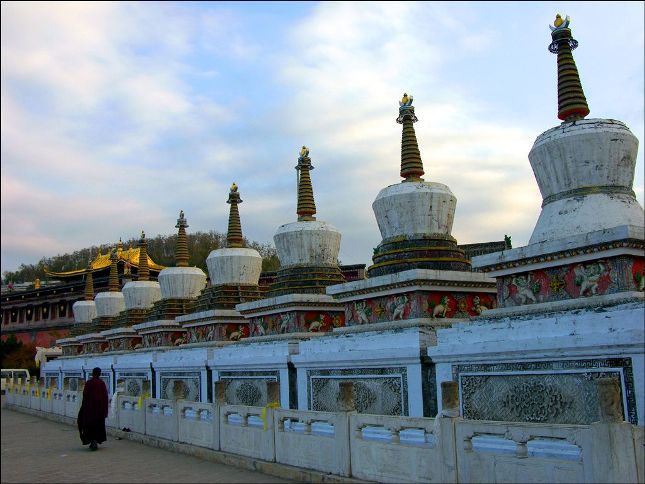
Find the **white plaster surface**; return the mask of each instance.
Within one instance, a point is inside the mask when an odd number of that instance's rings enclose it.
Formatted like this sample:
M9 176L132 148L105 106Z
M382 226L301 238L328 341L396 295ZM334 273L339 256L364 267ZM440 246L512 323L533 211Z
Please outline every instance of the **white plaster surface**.
M370 481L399 483L404 482L435 482L440 483L457 482L455 457L456 449L453 429L454 419L441 418L436 426L435 419L361 414L351 414L349 424L352 472L353 477ZM406 429L416 429L416 440L406 443Z
M145 434L146 426L146 413L145 408L138 405L138 397L119 395L118 398L118 405L119 417L118 417L120 428L128 428L132 431L142 434ZM145 406L146 398L143 401L143 406Z
M177 402L178 432L178 441L207 448L219 450L219 407L211 403L205 403L189 402L181 400Z
M97 316L96 305L94 301L77 301L73 304L72 308L74 316L75 323L90 323Z
M434 182L404 182L384 188L380 191L372 205L383 240L398 236L408 236L436 234L447 235L451 234L457 199L446 185Z
M206 260L210 279L213 286L223 284L234 284L257 285L259 280L262 266L262 258L256 250L248 248L224 248L214 250L210 253Z
M236 305L235 309L248 318L253 316L257 316L293 310L336 310L343 309L343 305L338 303L334 298L328 295L316 294L288 294L280 296L262 299L246 303Z
M450 375L450 369L454 364L533 361L539 360L631 357L632 363L639 426L644 424L645 403L643 364L645 330L643 326L645 310L641 301L610 307L558 312L544 315L532 315L490 320L483 319L465 324L457 323L451 328L437 330L437 345L428 348L427 353L436 365L437 386Z
M294 265L337 266L340 247L341 233L330 224L320 221L304 221L286 224L279 227L274 236L274 241L282 268Z
M178 420L175 401L152 398L145 399L145 434L173 441L178 441Z
M337 413L327 412L307 412L284 409L276 409L274 413L275 443L276 462L294 466L304 467L343 476L350 476L350 469L349 426L348 413L342 412Z
M525 246L479 256L473 257L472 266L477 269L499 264L513 262L559 252L632 238L641 240L645 238L645 231L641 220L640 225L623 225L576 235L530 244ZM591 258L597 258L599 254L605 257L622 254L630 254L636 252L632 249L621 248L602 253L598 252L581 256L570 257L565 260L560 259L533 266L524 266L520 269L525 271L527 267L542 268L587 260ZM508 269L510 270L495 271L488 273L493 277L513 271L517 273L518 269ZM642 251L635 253L642 256Z
M155 281L132 281L125 284L122 291L125 301L125 305L126 309L148 309L152 307L153 303L161 299L161 292L159 283Z
M94 300L96 305L96 309L97 317L109 317L118 315L120 312L125 310L125 302L123 294L119 292L104 291L106 292L101 292L96 295Z
M206 274L200 269L196 267L169 267L162 270L158 276L158 281L160 286L162 299L177 298L193 298L197 297L206 285Z
M256 458L271 462L275 462L274 421L272 408L266 408L266 421L267 429L263 430L261 415L263 407L255 407L236 405L225 405L220 407L220 450Z
M442 288L453 291L471 291L496 293L495 287L473 289L472 283L484 285L495 283L495 279L481 273L472 272L425 269L413 269L390 274L326 287L327 294L340 301L359 299L419 289ZM368 296L361 294L350 296L344 296L344 294L357 291L369 291ZM451 285L447 287L445 283L450 281ZM465 284L461 287L459 283Z
M638 140L621 121L602 119L585 119L570 123L564 123L538 136L528 156L543 198L580 188L599 187L613 187L632 189L638 144ZM530 240L530 244L584 233L622 225L643 225L643 210L633 196L619 193L607 194L595 193L586 195L578 195L547 203L543 208Z

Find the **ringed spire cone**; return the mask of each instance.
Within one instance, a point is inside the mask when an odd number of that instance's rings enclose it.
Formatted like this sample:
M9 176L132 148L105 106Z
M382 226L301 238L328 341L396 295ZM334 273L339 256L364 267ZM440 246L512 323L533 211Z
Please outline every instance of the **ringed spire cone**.
M121 238L119 238L119 241L117 245L117 252L121 252L123 249L123 244Z
M177 267L188 267L189 256L188 249L186 231L185 229L188 227L187 220L185 219L183 210L180 210L179 218L175 227L178 228L178 236L176 250L175 254L176 264Z
M92 301L94 298L93 279L91 261L91 257L88 263L86 277L86 281L84 295L84 299L87 301Z
M230 188L229 197L227 201L230 206L227 237L227 247L232 248L240 248L244 246L239 213L238 204L242 202L237 186L234 182Z
M298 196L297 209L298 221L315 221L316 208L313 193L313 189L310 175L310 171L314 168L309 157L309 150L305 145L301 149L296 168L298 172Z
M567 15L564 21L558 13L551 29L552 42L549 46L549 50L557 55L558 81L558 118L566 122L570 122L586 117L590 112L573 56L572 51L578 46L578 42L572 38L572 34L569 28L570 19Z
M419 149L415 131L413 125L418 119L415 115L414 107L412 106L413 96L404 93L402 98L399 102L399 116L396 121L403 126L402 132L401 153L401 169L400 174L405 182L410 182L423 181L422 177L424 173L423 165Z
M108 288L110 292L118 292L119 290L118 270L117 265L118 258L117 256L116 249L113 249L110 254L110 262L111 260L110 269L108 284Z
M139 245L140 249L139 255L138 272L138 281L149 281L149 271L147 251L147 242L145 238L145 234L142 229Z

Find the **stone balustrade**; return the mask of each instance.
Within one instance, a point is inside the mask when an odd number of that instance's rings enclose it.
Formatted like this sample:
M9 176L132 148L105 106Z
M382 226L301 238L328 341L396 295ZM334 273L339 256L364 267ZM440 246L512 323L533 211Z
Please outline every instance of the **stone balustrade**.
M644 429L618 419L614 406L618 386L610 381L600 381L598 387L602 409L601 420L590 425L569 425L465 420L452 414L451 409L456 406L456 385L444 385L445 413L435 418L359 414L354 411L352 385L342 388L343 412L317 412L276 408L273 404L262 407L210 403L118 396L116 410L119 427L150 436L245 456L338 475L383 482L523 482L529 475L532 482L644 482ZM6 392L5 403L11 408L25 408L40 414L76 415L83 392L56 389L40 391L40 411L31 407L31 399L37 397L24 385L15 385ZM275 399L276 389L271 387L270 393Z

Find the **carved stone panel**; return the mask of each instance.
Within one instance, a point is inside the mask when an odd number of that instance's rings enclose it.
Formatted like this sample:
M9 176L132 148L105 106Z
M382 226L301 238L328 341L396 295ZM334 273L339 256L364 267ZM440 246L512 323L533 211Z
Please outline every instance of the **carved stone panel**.
M160 395L161 399L169 399L167 400L181 399L195 402L200 401L201 380L201 376L200 372L162 372L160 375L160 384L161 388Z
M225 394L227 404L254 406L263 406L267 405L267 382L279 382L279 371L267 370L269 371L258 371L224 372L220 372L220 381L228 381Z
M403 367L396 368L334 369L324 370L307 370L308 409L316 411L326 411L333 412L340 411L338 400L340 392L340 382L354 382L355 406L357 412L384 415L408 415L407 370Z
M621 406L626 420L636 424L637 420L631 358L619 359L510 363L491 365L458 365L452 369L460 384L462 416L467 419L568 424L588 424L600 420L597 385L595 381L600 378L615 377L621 382L621 393L625 396Z

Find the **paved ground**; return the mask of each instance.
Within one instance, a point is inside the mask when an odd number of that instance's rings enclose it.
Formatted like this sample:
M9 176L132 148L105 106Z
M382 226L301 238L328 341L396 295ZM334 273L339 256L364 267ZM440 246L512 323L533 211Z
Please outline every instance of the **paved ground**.
M96 482L127 483L143 482L150 483L267 483L290 482L276 477L202 460L198 458L151 447L127 440L116 440L112 436L94 452L81 444L76 427L9 410L3 407L1 411L1 483L21 482L26 483L44 482L69 483Z

